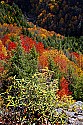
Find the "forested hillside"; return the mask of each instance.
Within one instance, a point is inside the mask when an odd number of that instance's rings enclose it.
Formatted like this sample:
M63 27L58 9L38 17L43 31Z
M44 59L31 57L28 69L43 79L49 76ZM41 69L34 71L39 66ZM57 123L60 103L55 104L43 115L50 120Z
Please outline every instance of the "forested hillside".
M69 1L65 0L25 0L6 0L0 2L0 124L3 125L71 125L77 125L75 124L82 125L83 123L83 46L82 23L82 6L81 1L73 0Z

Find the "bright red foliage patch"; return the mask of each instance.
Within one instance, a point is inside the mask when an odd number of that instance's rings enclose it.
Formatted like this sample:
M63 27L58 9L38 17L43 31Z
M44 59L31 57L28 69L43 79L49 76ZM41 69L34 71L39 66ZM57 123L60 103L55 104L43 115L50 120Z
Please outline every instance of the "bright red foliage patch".
M3 45L6 45L6 41L10 39L9 36L10 35L3 35L5 36L1 39L3 43Z
M77 52L73 52L72 51L71 56L73 56L77 58L79 58L79 54Z
M35 43L37 42L32 39L28 37L21 36L20 38L22 42L21 41L22 46L26 52L30 52L30 50L34 47L35 47L37 52L40 54L43 52L44 52L45 48L44 50L44 46L42 42Z
M65 95L67 96L73 93L71 92L70 92L68 87L69 85L68 81L63 77L62 78L60 81L60 88L62 88L58 91L58 95L61 97L62 97Z
M35 46L36 42L30 38L28 37L21 37L23 36L20 37L22 42L21 41L22 46L26 52L30 52L31 48L33 48Z
M16 43L12 42L11 41L8 45L8 50L11 51L11 50L16 48L17 47Z

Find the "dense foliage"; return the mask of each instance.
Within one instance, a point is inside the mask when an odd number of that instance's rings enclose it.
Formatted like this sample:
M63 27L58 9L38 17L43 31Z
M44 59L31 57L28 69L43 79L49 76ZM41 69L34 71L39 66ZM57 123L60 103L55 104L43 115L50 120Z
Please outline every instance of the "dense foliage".
M76 1L72 0L69 1L65 0L55 0L57 1L53 0L23 0L25 1L19 0L7 0L6 2L10 3L8 4L13 4L14 1L22 10L25 15L28 15L29 19L30 20L32 21L39 26L40 26L48 30L54 30L54 31L63 35L69 36L73 36L77 37L78 35L78 37L83 35L82 26L82 1L80 0L74 0Z
M68 99L72 101L71 103L68 102L63 101L65 100L60 101L58 95L57 96L58 86L58 81L56 79L52 79L54 72L47 69L42 69L42 72L36 72L33 76L32 74L32 78L26 80L22 79L16 79L15 76L13 80L11 77L10 81L12 82L11 84L6 91L3 96L3 97L8 108L9 106L17 108L23 107L24 108L23 111L24 116L20 118L17 115L16 121L19 120L19 122L25 121L28 124L33 124L33 123L37 124L41 124L45 122L45 119L47 119L47 121L53 124L55 124L59 121L60 124L63 124L67 122L66 119L66 115L63 111L63 116L62 113L57 114L57 111L56 113L55 108L62 107L66 109L67 107L68 109L68 103L70 104L74 102L73 101L71 97ZM59 118L58 119L58 114L61 117ZM60 103L64 102L63 103L63 104ZM5 97L6 95L6 98L4 98Z
M20 4L22 5L23 2L18 0L16 1L18 2L16 2L23 11L28 12L25 14L30 15L31 13L31 20L36 24L39 26L40 26L48 30L54 30L54 31L63 35L70 36L81 36L83 35L82 26L82 1L80 0L68 0L70 1L64 0L29 0L25 0L26 2L25 6L23 5L24 6L20 6ZM26 5L27 3L28 5L28 10L26 6ZM28 13L30 14L27 14Z
M21 10L22 9L19 9L17 5L13 3L14 4L10 5L5 3L4 2L3 0L1 3L0 1L0 22L1 24L5 23L12 24L16 23L18 26L22 26L29 27L29 26L26 19L25 19L23 14Z
M71 36L81 36L82 34L82 17L81 19L82 13L82 5L81 0L79 2L78 0L74 1L60 0L61 1L56 2L58 1L48 1L48 3L42 3L44 2L39 3L38 8L41 11L37 13L37 19L36 23L40 26L49 30L53 30L57 32L58 33L68 36L68 35Z
M41 125L48 124L55 125L53 124L60 125L64 125L68 124L68 120L67 116L64 111L68 110L71 104L78 100L83 101L83 42L83 38L82 36L78 38L72 37L66 37L56 33L53 31L48 31L45 29L38 27L30 22L26 22L26 20L20 11L16 4L11 4L11 5L4 3L4 0L0 4L1 15L0 20L0 77L0 109L1 107L0 116L0 121L3 124L7 123L9 125L17 124L30 125ZM9 19L13 17L14 22ZM59 108L63 109L62 111L58 111ZM39 1L40 4L44 1ZM11 12L14 11L14 13ZM6 18L3 17L6 16Z

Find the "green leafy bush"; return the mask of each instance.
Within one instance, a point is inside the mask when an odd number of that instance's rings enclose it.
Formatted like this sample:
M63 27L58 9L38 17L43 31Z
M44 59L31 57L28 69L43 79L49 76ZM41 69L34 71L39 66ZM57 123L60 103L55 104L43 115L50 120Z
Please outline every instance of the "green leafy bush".
M45 121L45 119L52 124L52 125L57 123L64 124L67 122L66 115L64 112L60 112L60 113L55 110L56 109L62 107L67 109L69 104L62 101L60 102L59 98L57 94L58 88L58 81L57 79L53 79L52 76L54 73L54 72L47 69L43 69L39 72L36 72L32 77L32 78L20 79L15 78L15 76L9 81L11 81L11 85L7 88L5 92L0 95L3 97L6 107L7 108L11 107L12 110L12 107L17 108L18 108L22 107L23 111L23 112L19 119L20 122L25 121L27 121L27 124L31 124L30 125L34 123L36 124L40 123L44 123ZM18 117L18 116L19 115L15 116Z

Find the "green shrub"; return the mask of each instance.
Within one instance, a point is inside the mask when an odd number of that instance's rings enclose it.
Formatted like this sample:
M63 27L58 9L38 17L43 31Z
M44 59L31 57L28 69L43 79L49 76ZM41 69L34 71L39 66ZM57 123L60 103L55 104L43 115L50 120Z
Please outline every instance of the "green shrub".
M57 123L58 121L61 124L65 124L66 122L66 114L63 112L60 113L55 110L56 109L60 107L66 108L65 107L64 103L58 101L60 101L57 95L58 87L58 80L52 78L52 76L54 73L54 72L47 69L42 69L42 71L40 72L36 72L32 77L32 78L20 79L15 78L15 75L14 78L11 78L11 85L7 88L5 92L1 94L4 100L6 107L6 108L11 107L16 107L14 108L21 107L25 107L26 109L26 113L24 114L23 112L23 116L19 116L21 117L20 119L22 123L22 119L23 120L29 119L27 121L27 124L31 124L30 125L34 123L37 124L38 122L43 123L44 123L45 118L46 119L53 125ZM67 102L66 105L68 105ZM28 118L26 117L29 116ZM18 117L17 115L16 117Z

